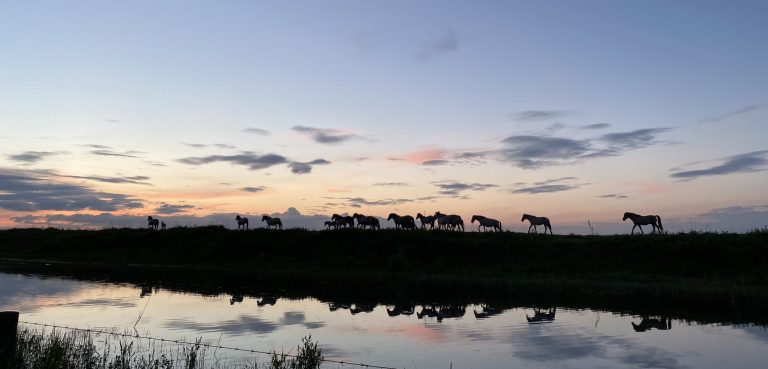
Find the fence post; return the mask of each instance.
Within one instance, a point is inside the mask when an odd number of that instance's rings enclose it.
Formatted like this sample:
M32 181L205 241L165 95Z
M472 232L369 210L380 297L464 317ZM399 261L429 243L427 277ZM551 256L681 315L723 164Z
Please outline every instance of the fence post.
M19 313L14 311L7 311L3 312L0 312L0 369L5 369L9 367L15 353L17 336L17 328Z

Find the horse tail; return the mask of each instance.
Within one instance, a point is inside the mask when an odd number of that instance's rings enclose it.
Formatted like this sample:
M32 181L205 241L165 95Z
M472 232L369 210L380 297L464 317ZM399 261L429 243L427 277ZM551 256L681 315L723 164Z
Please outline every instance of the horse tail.
M655 216L658 222L658 225L661 231L663 232L663 228L661 220L661 217L658 215Z

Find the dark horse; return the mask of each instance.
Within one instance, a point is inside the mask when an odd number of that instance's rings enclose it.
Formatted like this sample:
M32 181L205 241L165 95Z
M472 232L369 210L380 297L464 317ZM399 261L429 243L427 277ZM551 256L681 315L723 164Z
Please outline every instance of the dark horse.
M660 216L656 215L649 215L643 216L633 213L629 212L625 212L623 218L623 222L630 218L634 224L632 230L631 234L633 234L635 227L639 227L642 235L644 233L641 225L652 225L653 229L652 233L656 233L658 227L659 232L663 232L663 228Z

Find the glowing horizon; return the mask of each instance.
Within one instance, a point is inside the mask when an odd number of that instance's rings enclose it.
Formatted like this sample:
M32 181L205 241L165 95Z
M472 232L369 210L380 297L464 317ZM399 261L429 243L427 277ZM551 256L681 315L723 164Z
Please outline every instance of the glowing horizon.
M274 214L294 207L311 223L331 214L359 212L386 218L389 213L443 212L461 214L467 222L474 213L496 218L515 231L525 231L519 220L522 212L551 217L555 233L588 233L587 219L609 233L630 231L620 218L624 211L660 215L672 229L743 230L768 226L768 148L765 143L768 102L767 26L760 16L768 10L763 2L695 4L590 2L588 7L569 3L518 3L444 4L440 2L374 4L331 2L322 7L274 2L251 4L202 4L137 2L129 4L16 4L0 15L0 32L14 36L5 43L0 78L0 227L46 226L103 227L155 215L178 223L211 221L218 214ZM85 224L74 216L111 214Z

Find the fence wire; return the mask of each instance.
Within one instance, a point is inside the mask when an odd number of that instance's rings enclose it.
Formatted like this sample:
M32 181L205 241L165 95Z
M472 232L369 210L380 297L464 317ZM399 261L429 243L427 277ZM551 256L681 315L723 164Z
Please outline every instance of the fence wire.
M217 345L201 342L194 342L183 340L177 340L146 336L135 334L120 333L94 329L63 326L52 324L41 323L19 320L19 323L30 325L60 329L117 336L122 337L148 340L181 345L198 345L208 348L230 350L234 351L258 354L271 355L275 353L273 352L228 346ZM324 358L322 362L339 364L344 366L347 365L354 367L370 368L377 369L398 369L393 367L382 366L369 364ZM298 355L282 353L278 355L294 358L298 358Z

